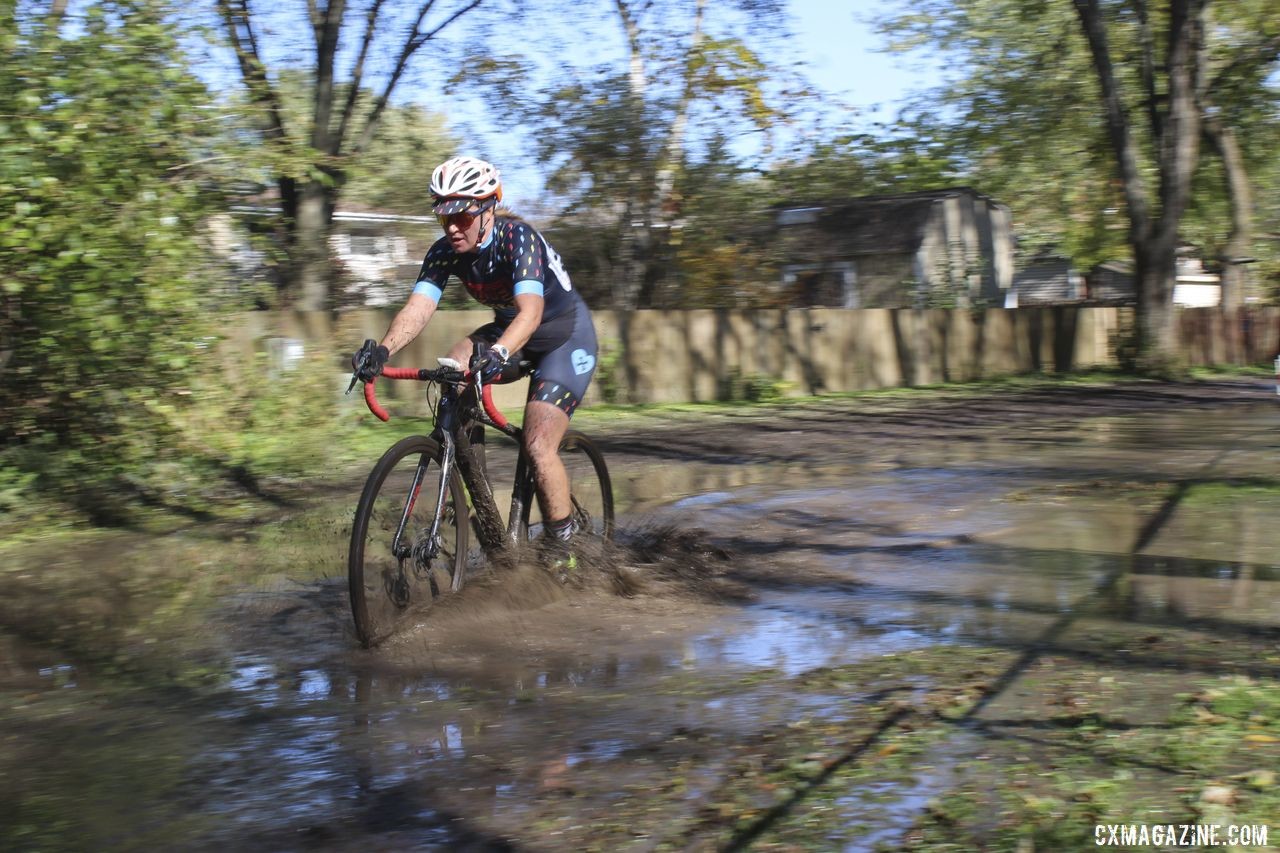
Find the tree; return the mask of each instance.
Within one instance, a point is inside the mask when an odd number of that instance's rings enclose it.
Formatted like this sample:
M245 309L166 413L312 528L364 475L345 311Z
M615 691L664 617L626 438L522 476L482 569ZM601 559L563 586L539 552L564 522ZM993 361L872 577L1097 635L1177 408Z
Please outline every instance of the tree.
M118 508L114 502L137 485L136 475L164 459L167 413L183 403L188 371L202 348L204 308L199 298L215 274L199 236L203 219L220 204L200 165L212 153L205 87L190 73L164 4L150 0L98 0L79 10L73 23L41 6L0 1L0 311L0 447L7 471L55 489L105 521ZM0 496L13 485L0 476Z
M563 58L548 72L540 69L528 55L478 56L467 64L466 80L480 74L504 105L534 130L538 158L548 170L548 188L562 198L565 211L556 224L577 231L590 230L598 237L584 265L595 268L609 283L611 304L624 309L675 304L682 290L675 247L688 223L685 172L699 158L730 156L718 138L740 139L745 133L765 134L784 117L786 94L777 88L784 70L765 61L761 46L783 31L779 0L741 0L713 5L703 0L613 0L605 26L622 37L623 61L612 65L583 66ZM574 24L585 40L602 23L583 12ZM531 93L511 84L543 79L554 81L545 91ZM573 270L579 258L566 254Z
M1221 82L1241 75L1221 73L1248 56L1262 56L1271 38L1245 38L1246 23L1208 25L1209 0L1082 0L1024 3L1007 0L935 0L914 14L883 22L886 31L900 38L897 48L933 44L961 54L956 66L962 69L946 102L959 106L954 137L973 174L999 178L982 186L990 194L1006 189L1023 237L1028 220L1042 224L1033 231L1044 244L1060 237L1076 259L1099 260L1115 246L1110 210L1117 210L1128 220L1124 241L1134 260L1138 303L1136 338L1141 365L1157 371L1172 365L1176 331L1172 298L1177 253L1190 209L1198 215L1213 208L1192 198L1196 190L1242 198L1247 185L1232 150L1234 115L1216 105ZM1217 140L1233 181L1215 188L1192 182L1202 160L1200 142L1204 130ZM1259 84L1257 58L1244 66L1255 70L1246 94L1230 99L1257 108L1270 98ZM1251 0L1250 6L1268 6L1268 0ZM1253 11L1254 19L1265 20L1266 12ZM1234 4L1228 16L1239 22Z
M1226 9L1219 6L1210 26L1209 67L1197 96L1202 117L1205 138L1222 165L1221 184L1225 189L1229 213L1225 238L1218 241L1217 258L1221 266L1222 308L1231 312L1240 306L1244 293L1244 264L1252 262L1253 248L1254 196L1250 173L1275 157L1276 146L1255 143L1268 137L1268 126L1276 127L1275 94L1266 84L1280 57L1280 4L1273 0L1239 0ZM1242 134L1256 142L1246 148L1241 141Z
M444 115L414 105L387 108L376 133L360 158L352 162L346 174L344 197L347 202L364 205L379 211L411 215L430 215L431 202L427 187L427 174L431 168L459 151L463 142L449 130ZM422 176L418 180L405 176Z
M1111 259L1127 247L1114 211L1124 206L1117 191L1113 162L1095 103L1078 95L1093 73L1078 21L1068 2L1027 4L1011 0L935 0L915 5L914 13L879 22L894 51L924 49L953 55L946 82L923 94L907 110L918 137L928 140L956 173L954 180L970 184L1011 207L1021 249L1029 256L1048 251L1065 253L1084 266Z
M1154 195L1141 164L1140 142L1118 73L1110 42L1110 32L1123 9L1103 9L1102 0L1073 0L1088 42L1101 93L1107 131L1117 164L1129 220L1129 238L1134 258L1137 305L1136 349L1141 369L1163 373L1177 362L1177 328L1172 300L1181 219L1189 201L1193 174L1198 161L1202 119L1196 94L1203 88L1206 0L1168 0L1164 21L1154 22L1145 1L1134 4L1140 54L1141 95L1139 102L1155 163L1158 187ZM1164 24L1163 52L1157 46L1156 27Z
M354 162L370 148L392 96L418 52L485 0L458 0L446 10L437 10L435 0L425 0L401 23L393 17L398 7L383 0L367 0L363 7L348 6L346 0L308 1L305 12L315 42L308 77L311 86L310 111L302 128L288 126L284 93L280 89L280 76L268 68L268 47L261 38L260 15L250 9L249 0L216 0L217 10L237 59L240 75L257 112L264 140L276 152L276 183L281 199L291 271L284 300L304 310L321 310L329 304L330 267L327 246L333 212ZM339 50L348 24L359 28L354 54ZM366 103L358 96L368 88L378 93ZM398 23L404 24L399 35L387 32Z

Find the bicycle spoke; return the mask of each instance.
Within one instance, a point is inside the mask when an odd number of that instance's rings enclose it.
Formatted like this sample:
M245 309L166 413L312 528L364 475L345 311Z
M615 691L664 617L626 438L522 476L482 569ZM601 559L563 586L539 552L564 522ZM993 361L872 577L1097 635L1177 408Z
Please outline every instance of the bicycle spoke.
M373 471L358 508L349 563L350 587L357 633L364 644L371 645L388 636L407 615L444 593L461 587L467 532L457 526L456 503L462 501L461 486L453 479L440 488L439 445L425 438L415 437L402 441L385 454ZM442 493L447 501L437 510Z
M561 444L560 457L568 475L573 517L581 533L612 539L614 532L614 515L611 483L602 454L584 435L570 430ZM536 500L532 500L527 510L527 535L530 540L536 539L541 533L544 522Z

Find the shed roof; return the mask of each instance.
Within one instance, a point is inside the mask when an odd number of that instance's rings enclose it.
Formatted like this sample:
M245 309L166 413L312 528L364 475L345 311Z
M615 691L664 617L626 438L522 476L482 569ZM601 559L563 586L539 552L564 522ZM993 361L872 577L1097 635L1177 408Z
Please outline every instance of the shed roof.
M823 203L801 204L795 203L776 206L779 213L789 210L812 210L818 212L814 224L824 231L841 234L843 252L853 254L915 253L924 235L924 227L936 202L943 199L964 195L992 203L987 197L967 186L886 195L874 195Z

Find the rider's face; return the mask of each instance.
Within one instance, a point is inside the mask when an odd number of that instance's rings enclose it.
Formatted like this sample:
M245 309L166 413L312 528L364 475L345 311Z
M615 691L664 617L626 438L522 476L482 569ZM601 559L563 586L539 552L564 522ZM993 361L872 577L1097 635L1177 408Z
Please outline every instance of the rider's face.
M470 210L451 215L438 217L446 235L453 249L459 253L475 252L478 248L480 234L485 217L491 214L487 211L477 212Z

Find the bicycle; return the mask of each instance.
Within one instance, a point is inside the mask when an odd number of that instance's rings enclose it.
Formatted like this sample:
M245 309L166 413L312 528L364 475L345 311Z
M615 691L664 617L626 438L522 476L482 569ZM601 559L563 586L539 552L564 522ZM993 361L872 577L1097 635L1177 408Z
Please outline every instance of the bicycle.
M348 558L349 589L357 638L368 649L393 634L403 619L444 595L461 591L468 572L470 527L473 523L483 554L491 563L510 565L533 540L534 469L524 449L522 428L509 423L492 400L492 385L451 359L441 358L437 369L385 368L381 375L389 379L423 381L439 391L433 407L433 429L429 434L408 436L387 449L369 474L355 513ZM569 475L573 516L581 535L613 540L615 527L612 486L602 452L586 435L570 429L558 449ZM495 429L516 441L519 449L507 522L502 521L486 468L484 428ZM385 423L391 415L378 403L374 379L364 384L364 397L371 412ZM529 374L530 363L522 360L508 382Z

